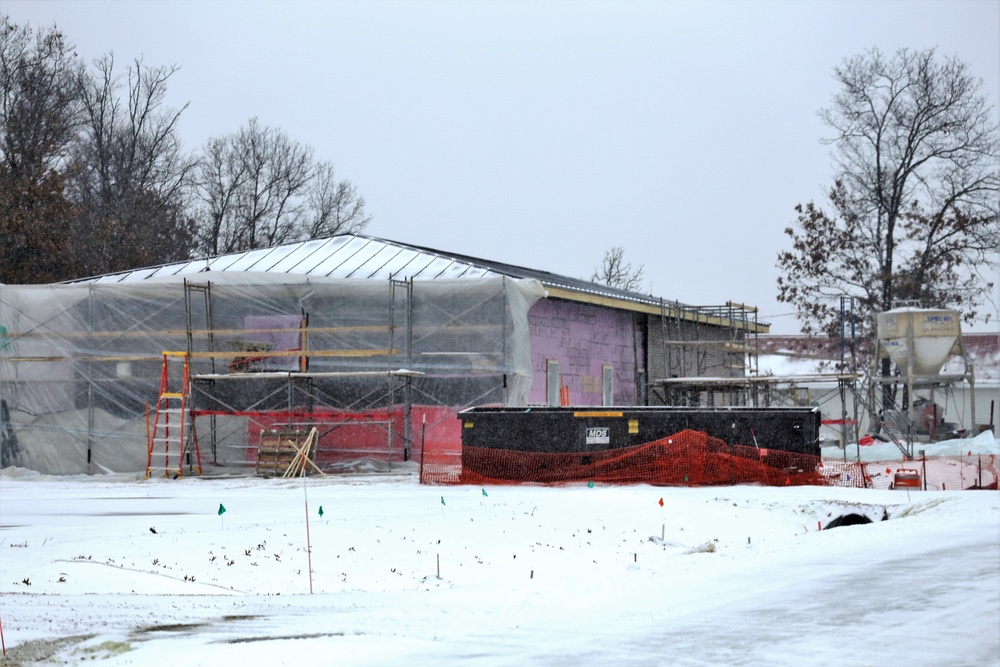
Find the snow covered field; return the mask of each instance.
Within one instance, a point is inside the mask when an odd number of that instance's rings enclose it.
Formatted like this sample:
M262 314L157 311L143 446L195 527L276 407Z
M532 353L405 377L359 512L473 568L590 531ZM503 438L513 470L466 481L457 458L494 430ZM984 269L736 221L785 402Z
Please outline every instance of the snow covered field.
M7 655L2 665L44 664L165 665L940 665L1000 665L1000 492L915 492L824 488L496 487L431 487L418 485L415 472L302 480L225 479L139 480L131 475L57 478L11 468L0 472L0 614ZM890 520L820 531L817 526L849 512ZM312 595L306 541L311 542Z

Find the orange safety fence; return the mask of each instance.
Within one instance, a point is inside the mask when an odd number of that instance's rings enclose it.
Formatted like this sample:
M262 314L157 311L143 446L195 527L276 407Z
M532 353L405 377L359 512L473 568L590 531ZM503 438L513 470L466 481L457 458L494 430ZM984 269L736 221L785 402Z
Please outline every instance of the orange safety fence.
M962 456L940 456L901 461L857 462L828 459L823 460L824 477L827 485L862 488L910 490L996 490L1000 481L995 454L970 454Z
M593 482L604 484L647 484L669 486L711 486L745 484L772 486L794 486L805 485L880 488L949 489L997 488L998 479L995 456L940 457L915 461L867 463L825 459L815 456L766 448L727 444L702 432L686 430L665 438L637 446L591 452L546 453L464 446L459 453L451 447L425 449L420 481L427 484L511 485L524 484L565 485Z
M686 430L672 436L637 446L592 452L556 453L527 452L463 446L460 484L520 484L524 483L563 484L590 482L609 484L626 484L645 483L657 485L699 486L744 484L787 485L822 484L822 475L817 469L818 457L753 447L731 446L702 432Z

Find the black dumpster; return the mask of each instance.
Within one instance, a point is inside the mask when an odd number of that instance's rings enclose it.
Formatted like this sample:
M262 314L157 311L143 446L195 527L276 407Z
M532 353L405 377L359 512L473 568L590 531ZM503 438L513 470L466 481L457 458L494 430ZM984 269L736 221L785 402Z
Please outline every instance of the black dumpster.
M814 408L694 407L538 407L522 408L476 407L461 411L458 416L462 423L462 446L549 453L602 451L648 443L688 429L704 432L729 444L800 453L820 457L819 439L821 418L820 411Z

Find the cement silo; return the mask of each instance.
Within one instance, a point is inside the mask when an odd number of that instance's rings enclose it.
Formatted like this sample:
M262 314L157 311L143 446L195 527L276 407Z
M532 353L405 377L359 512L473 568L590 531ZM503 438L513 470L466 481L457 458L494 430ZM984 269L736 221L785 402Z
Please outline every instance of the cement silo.
M903 374L918 377L929 377L938 376L943 365L949 356L962 354L960 315L957 311L949 310L909 308L900 308L877 314L877 330L880 347Z
M944 309L928 309L916 307L901 307L877 314L878 359L889 358L896 367L897 375L878 379L883 383L905 382L907 389L905 410L907 438L912 444L915 423L925 417L923 410L919 416L914 408L916 388L930 390L931 419L928 436L933 439L938 416L937 407L934 401L935 389L940 388L947 392L953 383L966 380L973 392L974 376L971 364L963 347L959 311ZM963 371L959 374L942 374L942 368L951 356L963 357ZM972 423L974 430L976 421L973 404Z

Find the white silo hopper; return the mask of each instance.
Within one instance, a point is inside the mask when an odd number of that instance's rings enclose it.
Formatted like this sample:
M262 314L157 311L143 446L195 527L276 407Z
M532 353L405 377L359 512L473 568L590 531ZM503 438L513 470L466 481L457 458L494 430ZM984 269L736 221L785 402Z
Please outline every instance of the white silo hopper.
M936 376L949 356L961 353L961 330L959 313L953 310L908 308L898 308L877 314L877 333L881 348L900 370L906 373L912 358L912 376Z

